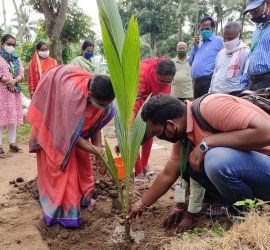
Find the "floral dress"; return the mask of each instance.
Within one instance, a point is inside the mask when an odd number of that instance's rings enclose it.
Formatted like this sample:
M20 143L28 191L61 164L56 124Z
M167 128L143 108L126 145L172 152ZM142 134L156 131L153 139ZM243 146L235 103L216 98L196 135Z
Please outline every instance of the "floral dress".
M0 127L3 127L9 125L19 125L23 124L22 109L21 97L21 93L14 93L8 90L6 84L1 81L0 82ZM12 78L13 76L11 72L9 63L1 56L0 57L0 77L3 75L8 78ZM18 71L18 75L23 77L24 75L24 71L23 66L20 60L19 61L20 66Z

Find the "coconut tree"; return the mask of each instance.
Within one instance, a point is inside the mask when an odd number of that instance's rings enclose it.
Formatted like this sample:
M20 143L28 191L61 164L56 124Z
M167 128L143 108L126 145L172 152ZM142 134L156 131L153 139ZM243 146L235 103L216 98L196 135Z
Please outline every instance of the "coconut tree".
M16 17L11 20L12 22L16 23L16 24L12 26L18 30L18 32L17 37L20 39L18 39L21 43L25 41L31 41L32 39L32 33L36 31L38 22L36 21L30 21L30 19L32 11L28 8L25 6L21 5L19 8L19 17L16 13Z
M132 128L130 128L129 124L132 112L136 99L138 87L139 75L140 49L140 40L137 20L132 16L125 34L117 6L114 0L97 0L101 27L102 31L102 37L104 49L110 75L116 98L117 107L116 122L116 128L118 141L125 169L125 189L124 191L117 175L117 170L113 158L112 153L107 142L105 141L107 160L103 159L118 188L123 209L123 214L125 221L125 238L130 239L130 233L129 222L127 217L129 210L129 186L130 178L144 134L146 124L141 119L139 114L136 119Z

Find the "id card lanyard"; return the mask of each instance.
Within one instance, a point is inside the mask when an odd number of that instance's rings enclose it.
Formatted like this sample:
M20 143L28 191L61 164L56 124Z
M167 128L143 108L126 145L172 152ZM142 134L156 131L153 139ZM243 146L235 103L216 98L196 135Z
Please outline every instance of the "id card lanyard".
M181 181L181 185L182 183L183 175L186 170L189 154L191 144L189 140L188 139L185 158L184 162L183 160L183 145L181 142L180 147L180 169Z
M259 34L254 41L251 47L250 54L252 54L256 48L258 44L264 35L267 30L268 25L269 27L270 22L268 22L265 27L262 27L262 29Z

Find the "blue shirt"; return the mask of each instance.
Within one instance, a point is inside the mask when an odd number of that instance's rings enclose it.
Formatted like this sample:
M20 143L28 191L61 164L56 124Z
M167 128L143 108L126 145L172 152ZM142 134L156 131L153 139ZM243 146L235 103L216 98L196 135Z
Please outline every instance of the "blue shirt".
M218 53L224 47L223 42L223 38L215 35L214 33L209 39L205 41L201 41L198 47L193 46L190 57L189 58L189 63L191 67L191 73L192 79L196 79L203 76L207 76L213 74L214 69L215 65L215 61Z
M257 28L253 34L252 39L252 44L251 48L252 50L252 46L256 46L253 51L254 52L250 51L248 72L247 73L249 77L251 76L264 74L266 73L270 73L270 20L265 24L261 25ZM257 42L257 47L256 45Z

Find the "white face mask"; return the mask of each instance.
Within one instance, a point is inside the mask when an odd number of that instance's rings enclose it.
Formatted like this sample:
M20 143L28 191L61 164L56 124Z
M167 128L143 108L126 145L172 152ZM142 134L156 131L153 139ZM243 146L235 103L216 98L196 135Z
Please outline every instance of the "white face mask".
M49 50L45 51L38 51L39 56L45 59L46 58L49 56Z
M4 49L8 54L12 54L14 52L15 48L15 47L7 45L4 45Z
M227 51L229 51L237 47L240 43L240 39L238 36L236 39L226 42L224 42L224 46Z

